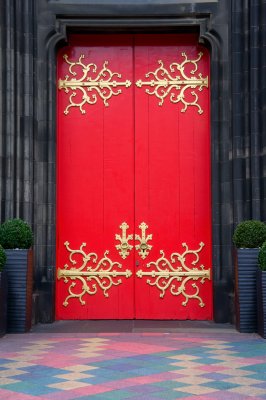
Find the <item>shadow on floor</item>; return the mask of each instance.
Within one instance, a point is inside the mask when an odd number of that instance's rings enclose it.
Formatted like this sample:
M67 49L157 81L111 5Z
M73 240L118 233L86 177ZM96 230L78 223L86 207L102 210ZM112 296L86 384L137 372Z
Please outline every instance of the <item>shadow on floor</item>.
M70 321L57 321L51 324L38 324L33 326L31 332L36 333L96 333L113 332L130 333L134 332L138 333L145 332L206 332L206 331L226 333L230 332L235 332L234 326L230 324L218 324L211 321L182 321L150 320L81 320L72 320Z

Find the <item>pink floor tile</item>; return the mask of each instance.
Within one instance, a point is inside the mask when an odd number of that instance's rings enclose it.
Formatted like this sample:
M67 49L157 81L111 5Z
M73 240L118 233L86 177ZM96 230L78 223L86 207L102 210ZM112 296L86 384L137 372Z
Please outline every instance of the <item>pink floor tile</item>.
M211 365L203 365L196 368L200 368L198 369L203 370L210 372L215 372L219 371L228 370L228 367L224 366L219 366L219 364L215 364Z
M201 343L206 343L207 345L208 341L206 338L201 338L196 336L194 337L186 337L174 338L173 340L185 342L189 342L196 343L194 342Z
M101 333L97 335L100 337L104 337L108 336L112 337L119 336L122 334L115 332L113 333L111 332L107 333Z
M146 332L142 333L143 334L141 335L145 337L146 336L150 337L148 336L159 336L164 337L168 335L168 333L154 332L149 332L145 333Z
M266 360L264 356L264 359L262 358L252 358L246 359L248 358L242 358L236 357L235 360L240 363L245 365L246 366L257 364L266 363Z
M34 396L26 394L19 393L3 389L0 389L0 399L3 400L35 400L41 398L38 396Z
M202 396L198 395L196 396L196 400L217 400L217 397L214 397L213 393L212 395L206 395ZM188 397L183 398L186 400L195 400L195 396L190 396ZM227 397L225 397L224 400L229 400L229 398Z
M130 349L131 354L132 353L141 354L148 354L156 352L158 352L171 351L175 349L169 347L156 345L150 345L145 343L123 342L116 342L118 343L113 343L107 348L110 348L114 350L123 350Z
M64 359L58 358L52 358L48 356L47 357L39 359L38 362L39 365L56 368L63 368L69 366L75 365L80 363L81 362L76 359L70 359L62 358Z
M71 390L72 391L67 390L69 391L63 391L50 393L39 397L37 398L44 400L73 400L77 398L77 395Z

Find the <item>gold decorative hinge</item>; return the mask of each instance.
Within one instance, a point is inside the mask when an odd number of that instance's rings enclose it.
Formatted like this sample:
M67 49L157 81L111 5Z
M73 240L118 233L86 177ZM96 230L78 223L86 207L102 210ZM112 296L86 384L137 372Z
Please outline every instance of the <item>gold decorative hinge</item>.
M122 93L122 89L116 89L123 86L128 88L132 85L130 80L123 81L113 80L113 77L121 78L121 74L111 71L108 67L108 61L105 61L102 68L96 76L89 76L90 73L96 74L98 67L93 63L85 64L81 61L85 56L81 54L78 61L74 61L72 62L68 60L68 55L65 54L63 57L69 66L69 73L74 76L76 76L80 70L81 77L70 79L67 74L64 79L59 79L58 84L59 90L63 89L68 94L70 89L74 92L69 97L69 104L63 112L68 115L70 107L78 107L81 113L85 114L86 112L83 107L86 103L92 105L96 103L98 99L98 95L103 101L105 106L109 105L108 101L112 96L116 96ZM76 70L73 70L74 66Z
M124 277L129 278L132 274L131 270L119 271L113 267L121 268L122 266L119 262L113 262L108 256L109 250L105 250L104 257L97 262L98 258L97 254L91 253L86 254L83 248L87 243L82 243L79 250L72 250L69 246L69 242L64 242L66 248L70 253L69 260L73 266L78 262L72 256L79 255L82 261L82 265L78 268L70 267L66 264L63 269L58 269L57 276L58 279L63 278L65 283L67 283L71 280L76 280L80 282L80 293L74 293L72 289L76 287L76 282L72 282L68 288L68 295L63 303L64 306L68 306L70 298L78 298L81 304L85 306L86 302L82 299L85 294L93 295L97 293L98 289L102 290L105 297L109 297L109 293L106 292L114 285L116 286L122 283L121 279L116 277ZM97 265L88 265L89 261Z
M119 253L124 260L129 254L129 251L134 247L128 243L129 240L133 240L133 234L131 234L127 235L126 232L129 227L127 223L125 222L123 222L120 226L120 227L122 231L122 235L118 235L118 234L115 235L115 239L120 241L121 243L118 245L116 245L116 249L119 250Z
M175 103L181 102L184 106L180 112L185 112L189 106L194 106L198 108L198 113L202 115L203 111L198 102L198 94L194 91L189 91L189 96L187 92L188 88L193 89L198 88L199 91L202 91L203 87L208 87L208 77L203 78L200 72L196 78L194 75L198 69L198 63L204 54L200 52L196 60L189 60L185 52L182 52L182 56L184 57L184 61L180 64L176 62L170 64L170 72L165 68L162 60L158 60L159 66L154 72L149 72L145 75L148 79L151 75L153 79L146 81L139 80L135 83L137 87L148 86L155 89L145 89L146 93L150 95L155 95L159 100L159 106L162 106L166 97L170 94L170 102ZM187 64L191 64L195 67L190 72L191 76L187 76L185 69ZM174 73L175 71L179 71L181 75L172 76L171 73ZM190 100L186 100L186 96L194 97ZM176 93L171 91L175 88Z
M140 278L146 276L152 278L145 281L151 286L156 286L161 292L159 297L163 298L167 289L170 287L170 293L176 296L182 294L186 300L181 303L185 307L190 299L198 299L200 307L204 307L205 305L202 299L199 295L200 289L196 283L192 283L191 286L196 291L192 294L186 293L186 285L190 280L194 281L199 280L203 284L206 278L210 280L210 269L205 270L205 266L201 265L194 267L199 261L199 254L205 244L201 242L198 250L189 250L187 244L183 242L182 246L186 249L182 254L178 253L172 253L170 257L171 262L166 258L163 250L160 251L161 257L157 259L157 261L148 263L147 266L149 268L154 265L155 269L151 271L144 271L140 270L135 274ZM191 263L193 267L188 267L186 264L186 257L191 254L195 259ZM177 259L179 266L175 267L173 266ZM175 280L181 284L179 285L173 283Z
M152 234L150 234L146 236L146 230L148 229L148 225L144 222L142 222L139 226L139 227L141 230L141 236L137 234L135 236L135 240L138 240L140 243L135 246L137 251L138 250L139 250L139 254L142 259L145 259L149 253L149 251L147 251L152 249L152 245L148 244L148 240L152 240Z

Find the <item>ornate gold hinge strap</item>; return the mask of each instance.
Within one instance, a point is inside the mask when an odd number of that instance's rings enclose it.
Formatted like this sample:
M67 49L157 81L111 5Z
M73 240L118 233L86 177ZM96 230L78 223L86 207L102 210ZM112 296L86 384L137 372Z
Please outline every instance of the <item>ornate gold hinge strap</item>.
M170 72L165 68L162 60L158 60L159 67L155 71L149 72L145 75L147 79L151 76L153 79L146 81L139 80L135 83L137 87L148 86L155 89L145 89L146 93L150 95L155 95L160 100L159 103L160 107L164 103L164 99L170 94L170 101L173 103L181 102L184 106L180 112L185 112L189 106L194 106L198 108L198 113L202 115L203 111L198 102L198 94L194 91L188 91L188 89L193 89L197 88L200 92L204 87L208 87L208 77L203 78L201 73L198 73L198 77L194 76L198 69L198 63L204 54L200 52L197 59L193 60L189 60L185 52L182 52L182 56L184 57L184 61L180 64L175 62L169 65ZM188 63L195 67L190 72L191 76L187 76L185 70ZM177 71L181 74L173 76L170 74ZM174 88L176 92L171 92Z
M71 280L76 280L81 283L78 285L79 293L73 291L77 282L73 282L69 285L68 290L69 295L68 295L63 303L64 306L68 306L70 298L78 298L81 304L85 306L86 302L82 299L85 294L93 295L97 293L98 289L103 291L104 297L109 297L109 293L106 292L114 285L115 287L123 282L119 277L124 277L129 278L133 273L129 270L121 271L114 269L114 267L121 268L122 266L119 262L113 262L108 256L109 250L105 250L104 257L97 262L98 258L97 254L93 253L85 253L83 248L87 243L82 243L79 250L72 250L69 246L69 242L65 242L65 246L70 253L69 258L72 265L74 265L78 262L73 258L78 254L78 258L81 262L81 266L77 267L70 267L66 264L63 269L58 268L57 277L59 279L63 278L65 283L67 283ZM88 265L89 261L97 265Z
M66 53L63 57L67 64L69 64L69 72L72 76L76 76L80 71L81 77L69 79L67 74L64 79L59 79L57 88L65 90L68 94L70 89L74 92L69 97L69 104L63 112L68 115L70 107L78 107L81 113L85 115L86 111L83 107L86 103L92 105L96 103L99 97L103 100L105 106L109 105L108 101L112 96L116 96L122 93L122 89L116 89L119 87L131 87L131 80L122 81L113 79L114 77L121 78L121 74L111 71L108 67L108 61L104 61L103 66L96 76L97 70L98 67L93 63L85 64L81 61L85 56L81 54L78 61L74 61L72 62L68 60ZM78 100L74 101L77 95ZM95 75L90 76L91 73Z
M157 269L150 271L145 271L139 270L136 275L140 278L147 276L154 279L147 279L146 283L152 286L156 286L161 292L159 297L163 298L167 289L170 288L170 293L175 296L182 294L186 299L181 303L185 307L190 299L198 299L200 307L204 307L205 305L202 299L199 295L200 289L196 283L191 283L191 287L196 291L190 295L186 291L187 287L186 286L189 281L199 280L203 284L206 279L210 279L210 269L207 269L202 265L194 267L199 261L199 253L205 244L201 242L198 250L189 250L186 243L182 243L182 246L186 248L182 254L178 253L171 253L170 261L166 258L163 250L160 251L161 257L156 260L158 261L147 263L147 268L153 266ZM194 256L194 261L191 262L192 267L186 266L186 257L190 255ZM179 262L179 266L175 267L173 264L177 261ZM181 284L179 285L173 283L175 280Z
M117 247L116 248L123 259L124 259L129 255L129 251L134 247L128 243L129 240L133 240L133 234L131 234L127 235L126 232L129 227L129 225L125 222L123 222L120 226L122 233L121 235L116 234L115 237L115 239L120 241L120 244L115 246Z
M144 259L148 256L149 252L150 251L147 251L152 249L152 245L148 244L148 240L152 240L152 234L150 234L146 236L146 230L148 229L148 225L144 222L142 222L139 226L139 227L141 230L141 236L137 234L135 236L135 240L139 241L140 243L135 246L137 251L138 249L139 251L138 253L142 259Z

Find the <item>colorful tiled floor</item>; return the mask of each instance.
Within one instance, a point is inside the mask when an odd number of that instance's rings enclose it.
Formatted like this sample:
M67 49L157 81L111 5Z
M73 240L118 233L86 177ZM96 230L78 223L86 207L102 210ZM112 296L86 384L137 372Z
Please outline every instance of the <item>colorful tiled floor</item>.
M7 335L0 339L0 399L25 400L44 399L42 400L101 399L105 400L134 399L154 400L163 399L190 399L211 400L230 399L234 400L257 399L266 399L266 341L255 335L228 332L222 333L207 331L203 333L165 333L161 332L137 333L115 333L91 334L81 333L32 333L20 335Z

